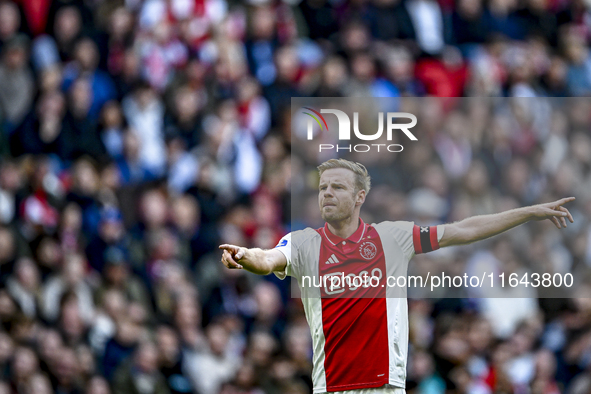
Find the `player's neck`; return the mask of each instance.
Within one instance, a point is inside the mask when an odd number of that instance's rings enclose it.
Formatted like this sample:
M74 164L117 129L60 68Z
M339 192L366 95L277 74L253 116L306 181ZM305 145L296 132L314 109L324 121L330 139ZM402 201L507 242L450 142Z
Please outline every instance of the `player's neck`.
M360 224L359 215L357 214L350 217L346 219L336 222L327 222L328 228L331 233L342 238L346 239L350 237L358 228Z

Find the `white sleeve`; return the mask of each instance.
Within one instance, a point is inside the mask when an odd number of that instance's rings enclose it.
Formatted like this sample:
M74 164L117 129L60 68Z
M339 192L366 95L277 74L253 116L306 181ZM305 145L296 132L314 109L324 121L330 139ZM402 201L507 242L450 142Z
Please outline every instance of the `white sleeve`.
M407 259L410 260L414 256L415 252L413 242L413 232L414 222L400 221L394 222L389 222L392 228L392 234L394 239L398 244L402 250Z
M272 272L280 279L283 280L288 275L292 276L292 246L291 233L289 233L280 240L275 249L280 251L286 257L287 263L285 269L282 271L276 271Z

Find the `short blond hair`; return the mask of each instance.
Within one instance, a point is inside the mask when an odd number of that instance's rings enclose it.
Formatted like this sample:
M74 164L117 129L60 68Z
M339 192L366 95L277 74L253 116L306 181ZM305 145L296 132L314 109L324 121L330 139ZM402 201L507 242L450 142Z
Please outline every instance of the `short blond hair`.
M323 173L323 172L330 169L341 168L347 169L351 171L355 174L355 193L361 190L365 190L367 196L369 192L371 187L371 178L366 168L363 164L357 162L353 162L345 159L331 159L324 162L317 167L320 177Z

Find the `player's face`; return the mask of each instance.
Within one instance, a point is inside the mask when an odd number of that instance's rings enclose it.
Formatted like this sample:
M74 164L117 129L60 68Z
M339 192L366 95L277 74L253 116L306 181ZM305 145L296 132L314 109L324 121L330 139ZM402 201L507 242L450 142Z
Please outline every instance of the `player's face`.
M325 170L320 177L319 188L319 204L322 218L327 222L335 222L344 220L348 218L353 214L356 204L357 193L355 193L354 180L355 176L353 172L347 169L341 168Z

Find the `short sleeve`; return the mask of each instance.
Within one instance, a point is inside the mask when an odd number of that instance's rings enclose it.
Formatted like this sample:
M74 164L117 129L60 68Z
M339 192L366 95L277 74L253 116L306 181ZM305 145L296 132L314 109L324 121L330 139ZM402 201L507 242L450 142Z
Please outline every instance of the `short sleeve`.
M378 226L388 229L389 233L393 238L395 242L399 245L407 260L409 260L415 255L413 244L413 229L414 223L406 221L397 221L393 222L387 221L382 223Z
M291 232L283 237L275 247L275 248L285 255L287 262L285 269L282 271L274 271L273 273L281 280L285 279L288 275L292 276L292 247Z

